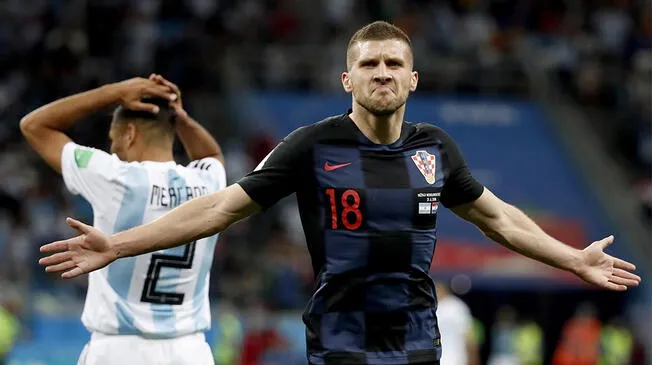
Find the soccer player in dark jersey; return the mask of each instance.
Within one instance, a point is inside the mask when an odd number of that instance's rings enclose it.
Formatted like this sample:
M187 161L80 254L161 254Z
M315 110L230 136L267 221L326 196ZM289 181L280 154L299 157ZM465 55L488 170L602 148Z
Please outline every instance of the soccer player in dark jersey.
M429 274L436 241L436 217L441 204L478 227L490 238L521 254L573 273L588 282L609 290L624 290L639 283L640 277L630 272L635 265L602 252L614 239L610 236L578 250L556 240L545 233L521 211L498 198L474 179L454 141L442 129L430 124L414 124L403 121L408 95L417 88L418 74L413 69L413 58L410 40L403 31L385 22L374 22L357 31L350 41L347 52L347 71L341 74L344 90L352 95L352 108L347 112L298 129L286 137L249 175L222 191L185 203L154 222L108 237L92 227L70 218L68 223L82 234L77 237L45 245L41 251L55 253L39 261L50 272L62 272L62 277L71 278L102 267L117 259L170 247L223 231L233 223L257 211L264 210L291 193L296 193L315 276L315 289L304 313L309 361L313 365L350 364L437 364L441 353L440 336L437 325L435 288Z

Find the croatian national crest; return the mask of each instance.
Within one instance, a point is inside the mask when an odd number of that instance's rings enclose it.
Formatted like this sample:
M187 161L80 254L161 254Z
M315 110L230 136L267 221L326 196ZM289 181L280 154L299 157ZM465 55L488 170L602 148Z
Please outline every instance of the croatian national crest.
M430 154L425 151L416 151L416 153L411 157L413 161L426 180L430 184L434 184L436 180L435 176L436 166L436 160L435 155Z

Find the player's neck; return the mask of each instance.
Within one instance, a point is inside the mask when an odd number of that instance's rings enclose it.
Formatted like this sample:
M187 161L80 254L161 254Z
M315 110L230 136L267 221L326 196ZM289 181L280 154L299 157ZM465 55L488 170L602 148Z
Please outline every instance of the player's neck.
M130 159L132 161L142 161L165 162L174 161L172 150L170 148L166 148L153 146L147 146L133 151L133 154Z
M378 144L391 144L395 142L400 138L405 106L403 106L390 115L386 116L377 116L370 113L362 107L354 103L351 114L349 116L363 134L372 142Z

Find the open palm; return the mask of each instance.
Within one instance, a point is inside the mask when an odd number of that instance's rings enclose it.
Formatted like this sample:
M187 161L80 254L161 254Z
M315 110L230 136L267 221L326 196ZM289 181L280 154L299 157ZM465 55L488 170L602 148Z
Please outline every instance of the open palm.
M631 286L638 286L641 280L639 276L629 272L637 268L633 264L605 253L604 249L613 243L614 237L610 235L602 240L594 242L583 250L579 267L576 268L575 273L582 279L587 282L609 290L622 291L626 290Z
M68 239L54 242L40 247L40 251L46 253L54 253L49 256L40 259L39 264L46 266L45 270L48 272L62 272L61 277L67 279L73 278L86 273L102 268L115 260L117 256L111 249L108 237L97 229L93 227L71 218L67 218L66 222L73 228L78 231L81 235Z

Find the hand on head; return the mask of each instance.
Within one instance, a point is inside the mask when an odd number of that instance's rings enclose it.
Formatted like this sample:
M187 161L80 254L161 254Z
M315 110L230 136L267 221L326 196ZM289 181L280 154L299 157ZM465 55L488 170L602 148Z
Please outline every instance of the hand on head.
M149 80L151 80L162 86L169 88L177 97L169 103L177 115L183 116L187 114L183 108L181 95L181 91L177 85L166 79L162 76L158 74L153 73L149 76Z
M144 102L142 98L152 97L156 97L168 100L172 102L178 98L177 94L169 86L161 84L153 80L137 77L114 84L119 87L119 95L120 103L125 109L150 112L155 114L159 112L159 107L155 104Z

